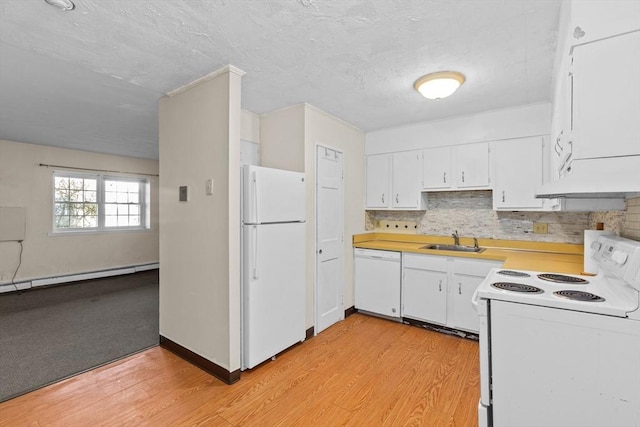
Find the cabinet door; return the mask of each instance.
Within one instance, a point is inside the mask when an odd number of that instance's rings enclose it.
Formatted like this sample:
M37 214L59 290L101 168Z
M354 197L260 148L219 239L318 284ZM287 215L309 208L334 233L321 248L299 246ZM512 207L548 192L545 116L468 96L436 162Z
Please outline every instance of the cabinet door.
M390 198L391 158L389 154L382 154L380 155L371 155L366 157L366 208L388 208L390 205Z
M576 47L573 54L573 145L573 159L584 159L606 157L636 155L640 153L640 77L640 31Z
M478 315L473 306L471 300L476 289L485 277L475 276L468 276L457 274L452 275L452 282L450 289L449 297L451 301L450 305L451 309L450 315L448 321L448 326L454 328L478 333L479 328Z
M535 198L534 193L536 188L543 184L543 137L532 137L508 140L497 141L494 146L493 156L494 174L495 179L493 192L494 204L494 209L500 210L539 209L543 208L543 200Z
M633 31L640 29L640 2L636 1L621 1L601 0L597 1L592 0L588 1L575 1L571 2L571 24L569 28L570 45L583 44ZM637 51L633 54L637 55Z
M454 155L456 163L456 179L457 187L463 188L472 187L488 187L489 183L489 143L478 143L476 144L463 145L454 147Z
M392 163L392 186L393 190L391 203L393 208L418 208L421 188L420 176L419 174L421 157L419 151L411 151L393 154Z
M471 302L473 294L479 285L489 273L492 268L499 268L503 262L496 261L471 259L455 258L453 261L453 271L451 283L449 289L449 311L448 326L455 328L474 332L478 332L478 315Z
M422 185L424 189L439 189L450 188L452 180L451 171L451 147L438 147L440 148L425 149L423 152Z
M408 268L403 268L402 295L402 316L405 317L445 325L447 320L447 273L445 272Z

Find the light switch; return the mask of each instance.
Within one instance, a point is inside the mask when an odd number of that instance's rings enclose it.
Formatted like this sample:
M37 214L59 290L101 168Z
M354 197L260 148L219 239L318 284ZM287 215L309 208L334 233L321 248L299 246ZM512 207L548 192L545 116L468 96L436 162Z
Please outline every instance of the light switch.
M206 195L213 195L214 187L214 180L212 179L208 179L206 182Z
M188 200L188 186L179 186L179 201L183 202L187 202Z

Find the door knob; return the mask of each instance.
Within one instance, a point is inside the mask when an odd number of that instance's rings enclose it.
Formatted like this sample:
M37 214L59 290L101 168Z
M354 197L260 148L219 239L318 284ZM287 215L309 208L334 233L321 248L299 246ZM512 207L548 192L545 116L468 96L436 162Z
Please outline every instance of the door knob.
M320 249L318 253L321 254L323 253L322 249Z

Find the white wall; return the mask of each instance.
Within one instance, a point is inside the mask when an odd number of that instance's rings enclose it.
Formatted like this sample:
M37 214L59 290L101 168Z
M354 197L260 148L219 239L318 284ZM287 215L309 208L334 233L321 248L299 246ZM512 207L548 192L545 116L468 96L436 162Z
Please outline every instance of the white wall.
M551 105L547 103L535 104L485 112L472 115L434 121L421 122L399 127L389 128L366 133L366 154L376 154L484 141L491 141L528 136L549 134L551 119Z
M251 112L247 110L241 110L241 139L247 141L260 144L260 117L258 114Z
M199 82L160 100L160 212L162 223L160 242L160 334L222 367L232 372L240 368L240 301L239 296L240 286L239 161L241 125L240 93L241 87L241 74L226 68ZM178 186L189 185L189 202L178 202ZM214 179L214 195L206 195L205 187L207 179Z
M299 104L279 110L261 116L260 123L261 144L260 156L261 166L300 172L304 172L305 164L304 120L305 108L304 104Z
M306 209L307 215L306 244L306 328L314 326L314 313L316 237L315 233L316 145L322 145L334 148L344 153L345 185L345 232L344 253L345 265L344 284L345 308L353 307L353 260L351 239L352 235L364 232L364 159L364 132L357 128L308 104L298 104L261 116L261 160L263 166L304 172L306 183Z
M40 163L69 167L121 171L136 174L158 174L158 161L139 159L9 141L0 141L0 207L26 207L26 230L22 263L16 276L15 282L109 269L119 267L158 262L158 178L154 176L149 177L151 194L151 222L149 230L108 232L84 234L51 235L53 219L52 178L53 168L41 167ZM0 283L10 282L18 263L19 245L15 242L0 242Z

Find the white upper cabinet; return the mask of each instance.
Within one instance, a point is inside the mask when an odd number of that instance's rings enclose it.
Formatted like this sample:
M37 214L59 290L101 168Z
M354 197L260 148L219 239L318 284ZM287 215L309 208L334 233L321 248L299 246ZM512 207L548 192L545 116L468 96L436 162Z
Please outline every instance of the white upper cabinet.
M399 153L370 155L366 157L366 209L424 210L424 200L421 191L421 151L408 151Z
M571 1L570 45L574 46L626 33L640 29L640 2L636 0L588 0Z
M544 199L535 199L535 189L543 184L543 170L544 136L533 137L505 140L495 142L493 148L494 181L493 200L494 210L541 210L544 206Z
M489 175L489 143L476 143L474 144L462 145L453 147L454 157L456 164L456 178L457 186L461 188L484 188L489 187L490 180Z
M422 209L421 198L422 200L420 179L421 163L421 155L420 151L410 151L406 152L394 153L392 156L392 207L404 209Z
M572 103L573 107L571 145L571 159L586 159L634 155L640 154L640 31L575 47L573 53L572 81L573 93Z
M436 148L423 150L423 189L450 189L452 180L451 167L451 161L452 151L451 147L440 147Z
M366 207L373 209L385 209L390 206L391 176L391 157L387 154L382 154L378 155L372 155L366 156Z
M489 188L490 181L489 168L489 143L475 143L463 145L425 149L423 153L423 189L432 191L447 190L465 190Z

